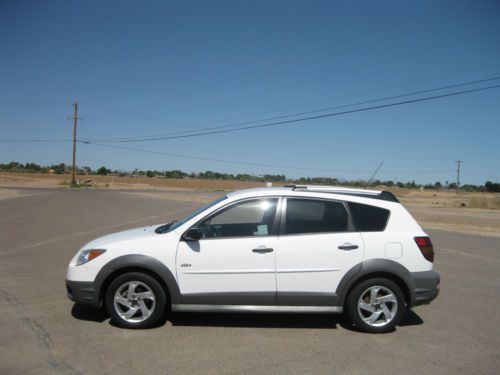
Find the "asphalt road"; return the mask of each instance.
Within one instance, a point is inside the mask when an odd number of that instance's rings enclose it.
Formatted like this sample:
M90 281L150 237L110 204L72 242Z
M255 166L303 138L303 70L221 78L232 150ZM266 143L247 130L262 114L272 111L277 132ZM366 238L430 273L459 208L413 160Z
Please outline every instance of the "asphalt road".
M0 201L0 374L28 373L33 374L73 373L92 374L179 374L190 373L215 374L238 373L253 374L286 373L343 374L492 374L500 372L500 271L500 239L440 231L429 231L437 252L435 266L442 276L441 295L431 305L418 307L407 315L395 332L383 335L371 335L354 331L341 317L328 315L172 314L163 326L149 330L125 330L112 326L103 312L75 305L66 298L64 281L67 264L78 248L91 239L114 231L161 222L183 216L200 204L195 202L166 200L114 191L45 189L22 189L19 197Z

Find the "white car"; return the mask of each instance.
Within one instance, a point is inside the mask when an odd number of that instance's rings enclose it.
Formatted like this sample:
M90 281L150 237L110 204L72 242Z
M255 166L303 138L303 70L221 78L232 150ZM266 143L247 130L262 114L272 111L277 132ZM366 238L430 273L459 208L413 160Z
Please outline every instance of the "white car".
M346 313L352 323L361 330L374 333L391 331L400 321L408 308L432 301L438 295L440 278L433 268L434 252L431 240L391 192L332 187L292 185L285 187L258 188L229 193L177 222L129 230L101 237L84 245L69 263L66 280L67 294L72 301L98 307L105 306L113 321L122 327L141 328L153 326L161 320L167 308L176 311L308 313Z

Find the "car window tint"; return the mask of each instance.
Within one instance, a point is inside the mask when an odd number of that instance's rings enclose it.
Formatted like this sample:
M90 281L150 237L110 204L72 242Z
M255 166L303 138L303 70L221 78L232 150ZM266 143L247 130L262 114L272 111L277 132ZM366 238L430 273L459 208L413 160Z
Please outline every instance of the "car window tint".
M278 199L274 198L266 199L250 200L235 204L223 210L201 223L200 227L203 238L214 238L219 237L223 238L232 237L263 236L268 235L272 233Z
M334 232L344 232L348 230L348 214L346 209L343 204L339 202L319 200L305 199L287 198L287 207L285 229L285 234L298 234L311 233Z
M389 210L382 208L364 204L348 202L349 208L351 212L353 219L355 225L357 230L363 232L384 231L387 224L390 212Z

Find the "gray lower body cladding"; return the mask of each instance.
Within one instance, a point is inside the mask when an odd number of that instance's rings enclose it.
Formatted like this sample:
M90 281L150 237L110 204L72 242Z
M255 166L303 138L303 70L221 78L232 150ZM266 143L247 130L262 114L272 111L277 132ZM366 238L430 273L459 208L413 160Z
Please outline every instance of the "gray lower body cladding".
M74 281L66 280L66 285L67 295L69 299L76 303L80 303L94 307L100 307L99 296L95 288L94 282L88 282Z
M180 306L185 305L197 306L198 310L202 305L211 306L247 306L245 310L249 310L248 306L278 306L331 307L342 307L350 287L363 276L381 270L379 262L363 262L363 267L356 267L351 274L348 273L335 293L281 293L277 292L263 293L254 293L250 292L240 293L217 293L186 295L180 295L178 287L173 276L164 279L171 295L171 303L181 310ZM410 307L429 303L437 297L439 291L440 275L434 271L409 272L399 264L394 265L395 262L382 261L384 271L389 272L400 277L408 288L411 296ZM66 280L67 295L74 302L97 307L101 307L102 285L103 277L98 277L95 282L85 282ZM111 269L107 273L111 274Z
M414 295L413 306L416 306L429 303L436 298L439 293L440 276L437 272L433 271L426 271L422 272L414 272L410 274L414 283Z

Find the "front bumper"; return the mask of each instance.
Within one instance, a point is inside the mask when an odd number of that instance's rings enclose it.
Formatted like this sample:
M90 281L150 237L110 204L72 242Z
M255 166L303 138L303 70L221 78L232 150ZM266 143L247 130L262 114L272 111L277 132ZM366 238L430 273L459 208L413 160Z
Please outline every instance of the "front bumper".
M87 282L66 280L66 284L67 294L68 298L74 302L83 304L98 308L100 305L99 297L93 282Z
M413 293L413 301L412 306L416 306L429 303L437 297L439 293L440 276L437 272L433 271L426 271L424 272L415 272L411 273L412 278L415 286Z

